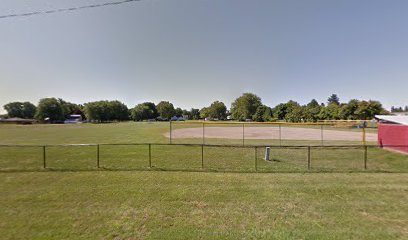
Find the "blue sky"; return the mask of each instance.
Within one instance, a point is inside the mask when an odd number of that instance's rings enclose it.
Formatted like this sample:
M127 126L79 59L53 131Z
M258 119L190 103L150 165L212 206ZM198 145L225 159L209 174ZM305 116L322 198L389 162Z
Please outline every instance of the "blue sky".
M28 17L0 19L0 106L14 100L38 102L41 97L58 97L77 103L106 99L119 99L131 107L140 102L167 100L182 108L201 107L209 105L213 100L221 100L229 107L232 101L244 92L252 92L260 96L265 104L272 106L291 99L305 104L314 98L323 103L331 93L337 93L344 102L352 98L380 100L388 109L391 105L408 105L407 89L408 85L408 1L348 0L143 0L118 6ZM0 15L102 3L109 0L2 0Z

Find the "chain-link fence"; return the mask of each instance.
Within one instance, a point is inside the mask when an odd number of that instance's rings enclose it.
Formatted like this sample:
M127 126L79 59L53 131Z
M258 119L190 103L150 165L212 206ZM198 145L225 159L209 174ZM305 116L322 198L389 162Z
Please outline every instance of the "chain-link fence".
M232 145L252 146L261 145L281 146L292 145L360 145L375 144L377 140L377 130L374 128L365 128L365 125L354 124L316 123L281 123L277 122L269 123L239 122L169 122L167 137L170 144L191 144Z
M355 145L333 146L270 146L260 145L256 146L195 144L73 144L69 145L0 145L0 171L29 171L45 169L54 170L94 170L98 169L127 170L152 170L221 171L254 172L338 172L371 171L403 172L408 171L408 155L390 150L398 146L381 146Z

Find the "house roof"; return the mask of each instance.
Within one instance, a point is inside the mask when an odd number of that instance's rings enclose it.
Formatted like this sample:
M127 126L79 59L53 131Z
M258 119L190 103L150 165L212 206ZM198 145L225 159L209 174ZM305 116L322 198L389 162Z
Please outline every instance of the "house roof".
M406 115L399 115L395 116L391 115L376 115L375 118L379 120L395 123L403 125L407 125L408 127L408 116Z

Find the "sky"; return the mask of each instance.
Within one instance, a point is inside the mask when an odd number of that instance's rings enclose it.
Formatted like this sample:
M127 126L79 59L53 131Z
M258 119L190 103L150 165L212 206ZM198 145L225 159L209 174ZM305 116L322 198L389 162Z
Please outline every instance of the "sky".
M326 102L329 95L336 92L343 103L353 98L379 100L387 107L408 105L408 1L404 0L226 0L142 0L121 5L17 18L0 18L0 106L12 101L30 101L36 104L41 97L58 97L70 102L83 103L98 100L119 100L131 107L145 101L158 102L162 100L170 101L177 107L186 109L206 107L216 100L222 101L229 107L234 99L246 92L252 92L261 97L264 104L271 106L293 99L304 105L314 98L321 102ZM48 10L107 2L110 0L1 0L0 15Z

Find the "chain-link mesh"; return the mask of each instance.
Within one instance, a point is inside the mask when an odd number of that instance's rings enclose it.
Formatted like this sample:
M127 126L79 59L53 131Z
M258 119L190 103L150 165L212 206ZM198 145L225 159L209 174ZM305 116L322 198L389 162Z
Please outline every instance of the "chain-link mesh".
M96 169L97 167L109 169L145 169L149 168L166 170L231 171L250 172L254 171L265 172L294 172L319 171L330 172L367 171L408 172L408 155L397 152L387 147L382 148L373 146L269 146L269 160L264 158L267 147L260 146L181 144L103 144L100 145L63 145L41 146L6 145L0 146L0 170L37 170L42 168L68 170Z
M269 159L266 158L268 147L257 147L257 159L258 171L267 172L291 172L306 171L308 164L308 149L304 147L269 147Z
M42 151L43 153L42 147L16 147L9 146L5 147L0 147L0 169L5 170L33 170L40 169L43 163Z
M91 169L96 169L96 161L97 157L96 152L96 146L74 146L46 146L46 164L47 168L52 169L72 169L76 170Z
M311 169L319 171L319 170L326 171L349 171L364 170L364 147L353 147L316 147L311 149Z
M210 170L233 171L254 171L254 161L255 155L254 148L247 148L236 146L204 146L204 168Z
M367 169L374 171L395 172L407 172L408 168L408 154L399 152L391 148L386 148L388 147L383 148L375 146L371 146L367 148Z
M178 170L191 169L189 170L197 169L201 169L201 146L197 145L151 145L151 158L152 168L161 169Z
M100 159L99 163L101 168L114 169L144 169L149 168L149 145L142 144L144 145L99 145L99 153Z

